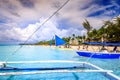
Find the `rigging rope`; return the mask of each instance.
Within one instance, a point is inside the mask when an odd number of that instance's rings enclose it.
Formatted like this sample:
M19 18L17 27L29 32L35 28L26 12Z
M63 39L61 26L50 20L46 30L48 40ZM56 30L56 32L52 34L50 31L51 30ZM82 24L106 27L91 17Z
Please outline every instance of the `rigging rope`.
M54 13L43 22L32 34L27 38L23 44L25 44L27 41L28 43L28 41L40 28L47 22L55 15L57 14L57 12L61 10L70 0L67 0L66 2L62 4L62 6L57 9ZM20 50L23 46L24 45L20 45L20 47L16 49L12 54L11 52L11 57L13 55ZM10 57L7 57L5 61L7 64L7 62Z

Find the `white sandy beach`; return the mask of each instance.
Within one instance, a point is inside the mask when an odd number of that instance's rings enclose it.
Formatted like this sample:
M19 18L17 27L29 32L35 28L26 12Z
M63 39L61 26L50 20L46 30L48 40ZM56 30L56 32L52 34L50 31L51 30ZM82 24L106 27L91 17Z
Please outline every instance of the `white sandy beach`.
M86 51L90 51L95 52L93 51L98 51L103 47L101 46L94 46L90 45L86 46L88 45L83 46L85 45L75 46L71 45L70 48L65 48L65 46L60 46L57 48L66 49L70 50L68 49L72 50L71 49L78 51L78 50L81 51L85 50ZM105 46L105 47L109 53L111 51L114 49L114 46ZM42 46L47 47L56 48L56 46L52 45L53 46L45 45L39 45ZM117 47L117 50L120 51L120 47ZM84 50L83 48L84 46Z
M84 50L89 51L98 51L103 47L101 46L97 46L87 45L89 46L85 45L87 46L81 45L79 46L71 46L72 49L76 50L80 50L80 51ZM114 49L114 45L113 47L111 46L105 46L105 47L108 51L108 52L113 50ZM117 50L120 51L120 47L117 47ZM83 49L83 47L84 47L84 48Z

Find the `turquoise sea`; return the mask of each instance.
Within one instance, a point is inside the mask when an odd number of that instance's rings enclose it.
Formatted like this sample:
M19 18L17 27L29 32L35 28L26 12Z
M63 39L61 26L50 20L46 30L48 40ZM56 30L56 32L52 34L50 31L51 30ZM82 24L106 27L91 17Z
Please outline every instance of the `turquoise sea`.
M119 76L120 78L120 60L118 59L91 59L83 57L78 56L74 50L63 50L51 48L44 47L38 46L30 46L28 45L21 48L20 47L19 45L6 45L4 46L0 46L0 61L33 61L50 60L68 60L83 61L87 61L100 67L107 70L113 70L113 73ZM0 80L108 80L108 79L99 73L53 73L49 74L42 74L26 75L20 75L14 76L16 75L6 76L0 76ZM17 64L11 65L9 66L22 67L47 67L64 66L72 66L77 64L57 64L57 63L55 64L23 64ZM16 52L15 52L18 48L19 50Z

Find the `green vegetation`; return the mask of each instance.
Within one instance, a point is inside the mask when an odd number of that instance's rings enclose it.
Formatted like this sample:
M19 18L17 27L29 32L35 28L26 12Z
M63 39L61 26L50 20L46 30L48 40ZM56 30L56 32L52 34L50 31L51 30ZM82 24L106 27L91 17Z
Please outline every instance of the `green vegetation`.
M37 43L35 44L37 45L49 45L50 43L50 41L41 41ZM52 43L55 44L55 40L54 39Z
M87 36L88 34L92 29L92 26L90 24L86 19L85 22L82 23L84 28L87 30Z
M92 37L93 42L94 40L101 41L102 36L104 39L104 41L111 42L120 42L120 18L118 17L116 18L112 21L105 21L103 25L102 25L100 29L96 30L97 29L94 29L90 32L88 34L88 38L92 39L90 38Z
M101 38L104 38L104 41L107 42L120 42L120 17L118 17L116 18L112 21L105 21L101 27L100 29L97 29L99 30L93 29L93 28L87 20L86 20L82 23L84 28L87 30L87 39L84 38L86 37L84 36L77 36L74 34L72 34L72 37L67 37L62 39L65 40L67 43L68 45L71 39L72 40L77 39L78 40L78 44L81 44L82 43L82 39L85 39L86 41L101 41ZM36 44L40 45L49 45L50 43L50 41L40 41L40 42ZM52 42L53 46L55 44L55 40L53 40Z
M49 41L41 41L35 44L36 45L50 45L51 40ZM69 44L71 38L73 41L74 39L70 37L63 37L65 38L61 38L66 41L66 44ZM80 45L82 42L82 36L75 36L75 34L73 34L76 39L78 40L80 41L78 41ZM56 39L52 40L52 45L55 45L55 40Z

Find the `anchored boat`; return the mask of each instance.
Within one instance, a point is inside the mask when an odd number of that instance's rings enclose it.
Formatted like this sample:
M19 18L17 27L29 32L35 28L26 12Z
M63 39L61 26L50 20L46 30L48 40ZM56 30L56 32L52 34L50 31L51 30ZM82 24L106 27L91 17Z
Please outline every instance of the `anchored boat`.
M77 51L77 54L80 56L88 57L95 58L108 59L116 59L120 58L120 52L118 51L117 50L117 46L120 46L120 43L116 43L104 42L105 43L97 42L87 42L83 44L90 45L99 45L103 46L101 50L93 52L89 51ZM113 50L114 51L109 52L103 47L105 46L115 46Z

